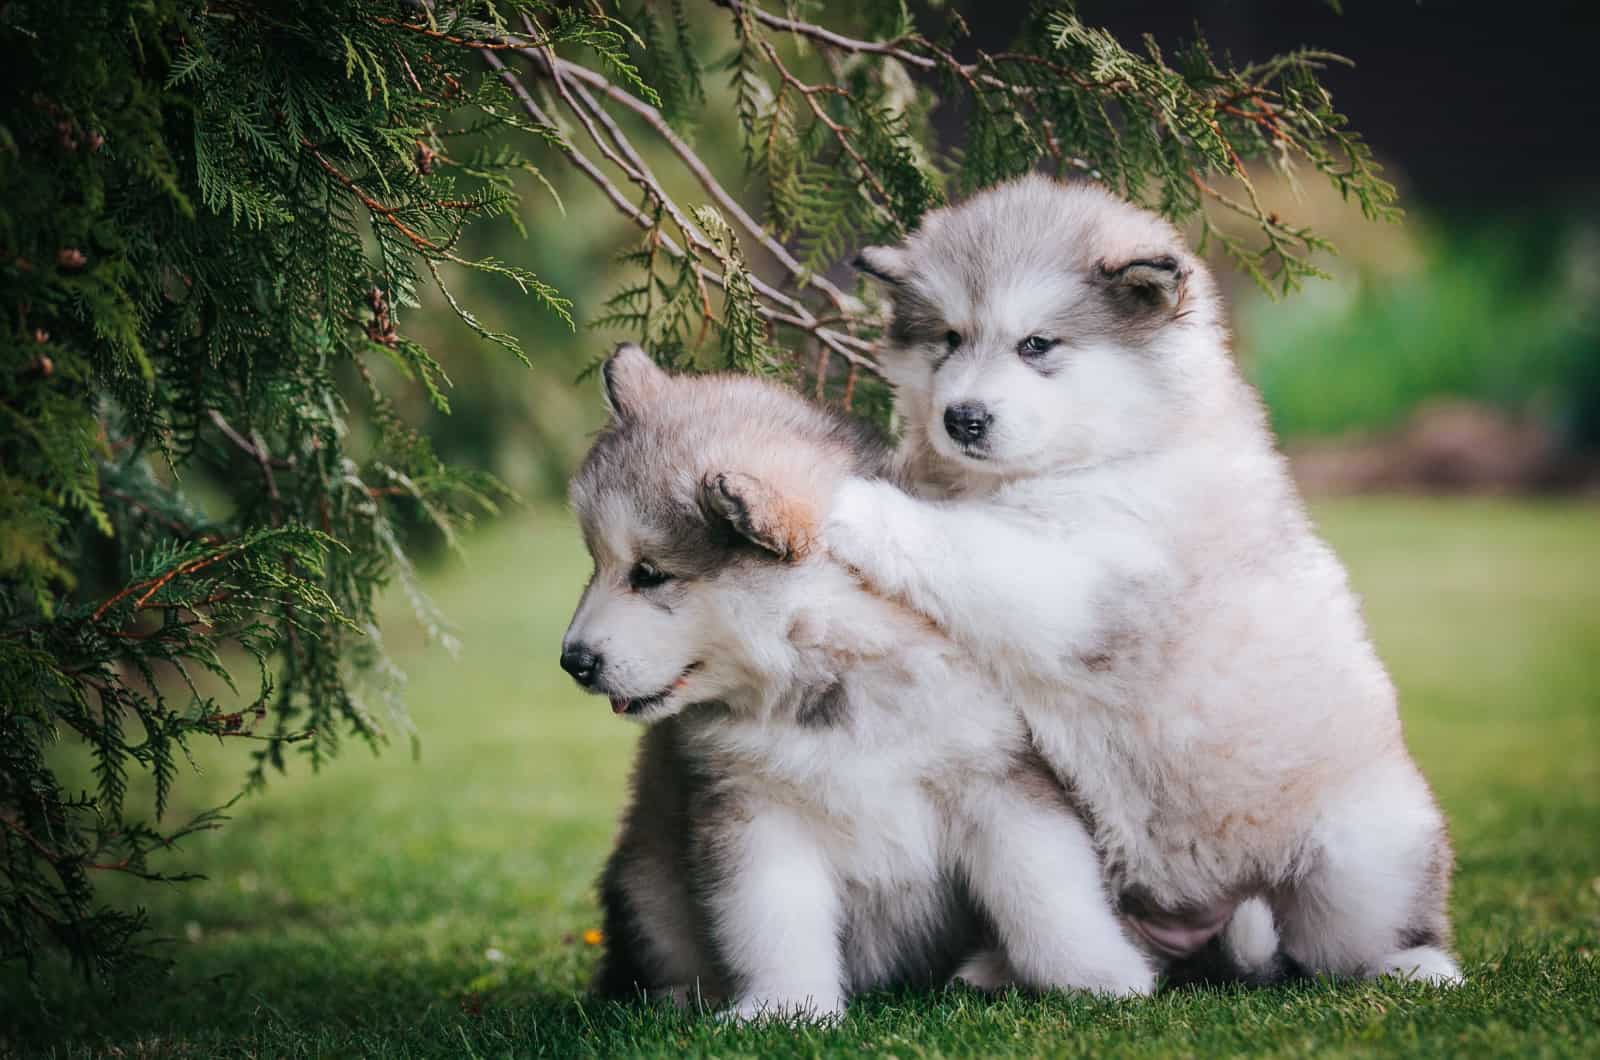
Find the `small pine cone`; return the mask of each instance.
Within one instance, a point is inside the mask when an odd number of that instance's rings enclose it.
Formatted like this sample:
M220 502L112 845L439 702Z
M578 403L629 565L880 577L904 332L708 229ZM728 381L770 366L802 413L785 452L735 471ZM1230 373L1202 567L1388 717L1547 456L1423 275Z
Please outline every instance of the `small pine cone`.
M50 336L48 331L43 328L36 328L33 333L33 337L36 343L42 345L48 343Z
M29 366L29 373L42 378L48 378L53 375L54 369L53 360L47 356L42 354L32 360Z
M58 250L57 263L62 269L71 270L81 269L86 263L87 259L81 250L73 247Z
M418 142L415 158L416 168L421 175L427 176L432 174L437 153L425 143Z
M381 345L391 348L396 347L398 340L398 335L391 323L385 320L379 321L375 320L368 325L366 330L370 340Z
M105 143L105 138L103 134L97 131L91 131L86 138L88 146L91 152L98 153Z

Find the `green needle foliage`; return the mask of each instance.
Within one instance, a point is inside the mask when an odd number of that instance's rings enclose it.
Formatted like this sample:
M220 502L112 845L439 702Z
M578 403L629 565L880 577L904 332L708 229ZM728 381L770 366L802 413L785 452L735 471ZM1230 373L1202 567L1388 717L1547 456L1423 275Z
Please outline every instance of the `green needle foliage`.
M871 357L882 319L867 290L843 291L825 277L854 246L897 239L948 198L1037 169L1101 182L1197 230L1201 250L1214 245L1263 287L1284 294L1321 272L1311 257L1332 248L1314 233L1263 207L1252 176L1266 169L1296 180L1303 170L1328 180L1370 218L1395 217L1394 193L1317 78L1339 56L1307 49L1241 66L1217 57L1200 37L1168 55L1148 38L1134 49L1080 20L1070 2L1035 7L1005 52L975 51L959 12L943 11L939 27L923 28L897 0L848 5L790 4L772 10L735 0L643 0L626 8L634 33L627 47L644 83L634 89L599 77L586 57L531 49L500 64L530 116L563 126L555 147L646 232L641 249L625 257L641 274L615 295L593 324L643 339L665 364L771 370L872 417L885 418L889 402ZM745 172L718 173L694 152L692 137L713 80L724 80L738 122ZM675 203L651 165L664 144L713 201L704 208ZM784 271L775 283L744 283L742 258L729 262L728 238L764 248ZM730 190L753 184L764 212L740 217ZM960 124L962 143L941 144L935 126ZM709 32L688 33L690 17Z
M617 6L502 0L447 5L399 0L18 0L0 7L0 32L11 73L0 93L0 672L0 960L34 964L52 943L90 975L116 973L142 957L140 912L98 906L93 881L107 871L168 880L150 855L222 820L218 809L176 822L166 812L196 737L252 741L251 788L299 754L316 767L350 737L375 744L408 726L375 620L375 594L398 582L430 633L449 634L413 577L404 528L429 523L446 537L504 497L487 475L448 466L400 415L377 361L447 411L445 367L403 329L432 287L472 334L522 355L444 285L475 273L502 282L570 324L571 304L525 268L459 250L474 221L499 219L520 228L519 179L545 179L521 153L580 172L642 230L634 274L594 322L642 340L668 364L777 374L867 415L886 418L889 399L872 359L883 316L866 289L827 278L853 246L898 238L947 197L1037 168L1099 181L1202 229L1262 283L1288 290L1312 274L1320 239L1260 208L1249 164L1318 172L1375 217L1390 213L1393 194L1316 79L1330 55L1305 51L1240 68L1195 43L1168 57L1150 43L1131 50L1058 4L1032 13L1007 52L975 53L958 14L921 29L898 0L873 0L831 13L804 2L769 11L740 0L625 0ZM724 174L694 152L696 118L721 97L736 114L744 164ZM705 198L679 204L651 166L681 166ZM938 142L935 119L953 112L967 131L959 150ZM1249 225L1212 226L1206 206L1242 216ZM734 191L762 203L753 217Z
M527 119L479 56L525 16L543 21L545 42L578 43L625 66L622 33L604 16L551 11L536 0L475 4L444 15L397 2L52 1L5 4L0 29L9 70L0 111L0 313L5 335L0 388L0 960L35 962L44 943L57 943L88 973L114 972L139 954L140 913L97 906L93 881L107 871L165 879L148 855L220 820L216 810L176 823L165 814L189 744L200 736L254 740L253 786L299 751L317 765L349 737L375 742L399 725L398 670L384 656L374 625L374 595L390 581L412 582L401 527L426 519L447 535L500 498L500 487L482 475L445 466L395 412L368 365L386 359L444 407L442 366L401 330L424 284L442 285L446 270L488 272L566 318L569 304L527 270L455 252L463 228L484 218L518 219L511 178L529 165L511 148L518 134L555 135ZM91 749L91 772L63 776L57 742L69 734ZM446 293L467 328L516 352L512 338L491 333ZM409 586L420 617L438 634L444 630L419 588ZM139 773L153 778L153 799L134 805L129 783Z

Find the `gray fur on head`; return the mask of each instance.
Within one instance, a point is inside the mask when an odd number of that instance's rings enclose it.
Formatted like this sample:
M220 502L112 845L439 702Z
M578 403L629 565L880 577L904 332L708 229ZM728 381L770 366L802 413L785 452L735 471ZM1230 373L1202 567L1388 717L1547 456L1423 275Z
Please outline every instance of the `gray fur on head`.
M630 418L666 389L669 377L639 345L629 342L619 344L601 367L602 393L613 420L620 422Z
M894 286L900 285L910 274L910 268L903 251L899 247L879 246L869 246L862 249L853 261L853 266L860 271L884 283Z
M1215 381L1229 373L1220 309L1208 271L1168 222L1091 182L1067 183L1031 176L992 187L959 204L932 212L899 246L863 248L856 265L885 284L893 313L880 363L893 388L906 442L901 451L902 466L925 463L940 475L1008 476L1039 471L1043 465L1085 467L1164 445ZM952 435L949 418L975 410L982 420L976 434Z
M1129 317L1144 317L1144 334L1209 300L1212 290L1204 271L1171 224L1090 182L1066 183L1031 175L987 189L964 202L928 214L921 225L898 246L865 246L854 260L855 268L887 285L896 312L890 336L903 343L933 331L941 332L954 302L974 316L996 289L1027 278L1079 283L1079 294L1093 295L1067 307L1079 335L1125 329Z
M636 512L642 525L659 527L663 538L682 542L690 529L727 541L735 536L781 559L799 558L811 544L820 514L813 504L830 495L834 479L849 472L875 474L886 457L886 445L863 423L812 405L793 392L747 376L717 374L671 375L662 369L639 346L625 342L602 366L603 389L612 417L571 482L570 498L582 521L597 522L600 508L620 504ZM669 488L663 489L658 469L664 464L677 470ZM729 406L741 410L740 416L727 416ZM698 563L703 557L685 556L683 562Z

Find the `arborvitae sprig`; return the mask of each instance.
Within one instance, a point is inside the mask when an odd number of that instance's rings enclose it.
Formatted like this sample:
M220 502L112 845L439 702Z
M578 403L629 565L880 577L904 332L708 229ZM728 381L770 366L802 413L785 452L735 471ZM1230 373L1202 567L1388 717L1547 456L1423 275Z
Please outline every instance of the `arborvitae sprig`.
M414 581L401 525L423 519L449 537L503 494L484 474L447 467L401 418L368 366L387 360L442 409L448 382L442 363L406 334L424 286L436 286L469 329L512 350L443 286L468 270L499 278L565 319L569 303L525 268L458 253L461 230L479 220L518 217L511 176L531 168L515 145L557 135L529 118L480 55L514 47L582 44L632 90L648 92L627 61L628 32L612 19L525 0L437 8L391 0L23 2L0 8L8 75L0 94L0 642L0 960L34 964L52 942L88 973L114 972L139 956L140 913L101 907L93 883L108 872L174 879L150 855L221 819L215 810L181 823L166 819L195 737L253 741L256 785L298 750L318 764L349 734L373 742L404 720L376 626L375 593L398 579L430 631L448 632ZM52 749L65 737L89 749L82 774ZM204 481L221 503L194 504L178 482Z
M776 279L752 284L767 333L735 338L734 364L766 364L761 348L791 348L790 367L810 376L817 393L886 410L885 393L871 378L880 314L826 279L853 246L897 238L942 200L946 185L961 194L1036 169L1102 182L1178 221L1198 220L1202 249L1213 241L1262 286L1285 293L1319 271L1311 256L1328 245L1312 232L1264 208L1255 191L1252 164L1292 177L1297 166L1319 173L1372 217L1393 216L1394 192L1316 78L1336 56L1307 49L1242 66L1217 58L1200 38L1168 56L1149 39L1132 48L1078 18L1071 2L1041 5L1027 17L1008 49L990 54L972 48L959 13L948 11L935 31L923 30L898 0L876 0L819 24L791 5L769 9L747 0L682 0L669 5L674 24L693 2L723 9L735 43L729 55L708 61L683 34L669 36L660 0L636 13L640 60L654 100L613 85L594 98L559 90L566 81L595 84L581 57L534 55L525 72L554 90L533 107L565 108L588 138L554 145L620 205L630 199L590 157L598 152L646 194L644 208L620 207L650 234L648 279L623 290L596 323L658 342L664 361L695 364L699 345L684 313L690 290L724 284L720 253L671 198L630 141L634 128L603 119L610 110L640 118L661 138L692 128L691 70L724 75L731 89L747 174L759 184L764 213L747 223L729 212L719 194L743 175L708 172L705 158L682 158L748 250L761 246L784 270ZM940 107L957 113L964 135L956 144L939 144L929 116ZM1244 219L1253 236L1214 223L1209 208ZM658 273L676 275L669 293Z

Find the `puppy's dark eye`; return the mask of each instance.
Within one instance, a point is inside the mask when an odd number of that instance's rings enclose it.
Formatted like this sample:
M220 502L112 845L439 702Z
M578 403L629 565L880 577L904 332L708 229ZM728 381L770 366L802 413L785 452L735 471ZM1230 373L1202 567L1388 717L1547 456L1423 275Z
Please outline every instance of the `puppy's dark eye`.
M961 335L954 330L946 331L944 338L947 347L952 350L956 349L961 345L962 339Z
M1057 345L1057 340L1052 339L1037 335L1033 335L1026 338L1018 345L1018 353L1025 357L1037 357L1047 353Z
M634 565L629 574L629 580L630 588L637 590L647 589L659 586L670 580L672 576L662 571L652 563L642 559Z

